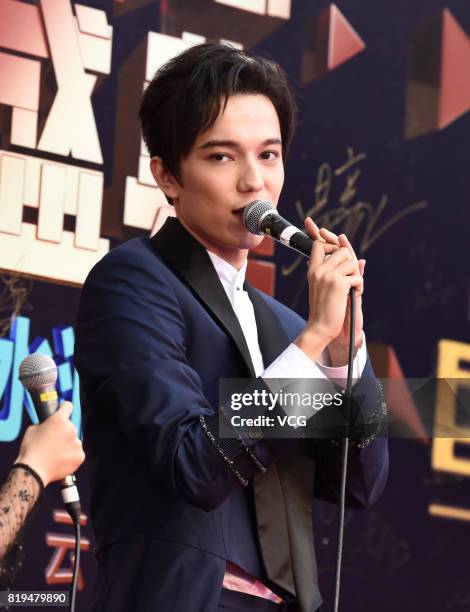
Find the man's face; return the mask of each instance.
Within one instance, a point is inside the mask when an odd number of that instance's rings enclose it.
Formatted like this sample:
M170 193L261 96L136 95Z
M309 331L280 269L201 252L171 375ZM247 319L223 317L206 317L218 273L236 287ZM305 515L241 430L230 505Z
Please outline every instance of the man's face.
M173 200L177 216L189 232L193 235L209 250L219 255L237 267L243 265L249 249L257 247L263 238L249 233L243 225L242 213L244 206L257 199L267 200L277 206L284 179L280 125L276 111L271 101L263 95L242 94L230 97L224 111L219 116L213 126L197 137L188 156L181 161L181 184L175 184L176 195Z

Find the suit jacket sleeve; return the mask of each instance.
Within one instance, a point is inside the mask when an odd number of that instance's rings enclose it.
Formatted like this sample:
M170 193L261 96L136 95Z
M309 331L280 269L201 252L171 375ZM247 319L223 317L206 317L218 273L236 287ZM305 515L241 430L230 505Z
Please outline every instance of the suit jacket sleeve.
M346 483L346 502L349 507L358 508L367 508L374 504L382 493L387 480L389 464L386 415L381 409L383 402L382 394L368 358L361 377L353 389L351 407L351 437L348 458L348 469ZM341 440L316 438L311 446L316 463L315 496L337 504L340 496L341 450ZM319 416L327 416L326 412L320 411ZM366 425L372 416L373 423Z
M353 388L351 409L352 421L352 441L349 448L346 487L346 502L349 507L359 508L371 506L379 497L386 484L389 465L386 416L382 410L383 396L368 357L361 376ZM344 428L339 432L331 429L330 407L325 407L308 420L307 439L301 442L301 451L315 459L314 496L335 503L339 503L341 475L341 440L335 437L344 435ZM291 343L305 326L306 321L282 304L270 300L271 305L275 308L277 318L286 335ZM356 444L376 432L378 425L382 425L378 436L364 445ZM372 418L372 423L367 425Z
M83 288L78 322L75 361L80 377L85 416L92 405L94 411L104 404L112 407L116 421L109 426L119 426L130 441L143 451L156 482L163 483L190 503L207 510L217 506L241 483L234 474L233 467L248 481L259 469L237 439L218 438L218 415L215 407L211 406L204 395L200 377L188 362L185 348L190 331L183 320L179 303L170 281L170 273L154 255L117 248L101 261L91 272ZM264 466L276 460L284 450L298 442L298 436L287 439L260 440L245 438L245 445L251 448ZM215 440L213 444L200 424L200 415L204 416L207 425Z

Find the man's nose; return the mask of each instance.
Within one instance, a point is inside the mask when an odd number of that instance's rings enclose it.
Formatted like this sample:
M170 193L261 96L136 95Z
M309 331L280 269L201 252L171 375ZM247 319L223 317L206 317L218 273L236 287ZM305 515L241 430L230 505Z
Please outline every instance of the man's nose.
M257 162L249 160L241 169L241 170L238 182L238 188L240 192L259 191L264 188L264 179L260 168Z

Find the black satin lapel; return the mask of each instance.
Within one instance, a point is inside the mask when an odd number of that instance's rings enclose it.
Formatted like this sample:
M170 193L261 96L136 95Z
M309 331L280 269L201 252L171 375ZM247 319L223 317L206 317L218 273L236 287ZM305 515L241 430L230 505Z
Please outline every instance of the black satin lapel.
M289 340L279 320L261 294L247 282L244 287L248 294L253 305L257 327L259 344L262 355L265 369L271 364L289 344Z
M168 218L164 225L151 239L156 250L164 260L191 288L203 305L209 312L217 323L221 327L231 336L245 363L250 376L254 377L255 373L246 341L240 325L224 289L209 257L204 247L188 233L178 220L174 218Z

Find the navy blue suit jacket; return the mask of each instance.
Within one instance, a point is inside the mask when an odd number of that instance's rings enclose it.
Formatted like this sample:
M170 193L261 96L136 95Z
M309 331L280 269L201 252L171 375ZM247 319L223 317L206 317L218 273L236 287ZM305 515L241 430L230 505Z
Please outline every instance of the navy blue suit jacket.
M270 585L263 566L257 533L252 487L242 487L200 427L199 415L204 415L209 429L218 435L218 379L255 376L241 328L206 251L175 220L170 218L154 239L136 238L112 250L93 268L83 288L77 330L75 361L80 377L84 423L84 440L92 487L91 517L97 543L98 572L94 610L118 612L209 612L216 611L227 559ZM338 497L340 456L338 448L327 441L299 441L294 439L246 439L264 466L273 463L295 444L308 444L317 464L311 493L334 502ZM304 320L281 303L248 286L256 317L261 351L267 367L305 327ZM348 504L357 507L367 506L377 498L385 483L388 466L387 441L378 438L362 449L351 449ZM220 438L219 443L244 478L251 480L257 468L237 441ZM363 401L366 410L372 411L380 400L369 388ZM369 362L362 378L374 377Z

